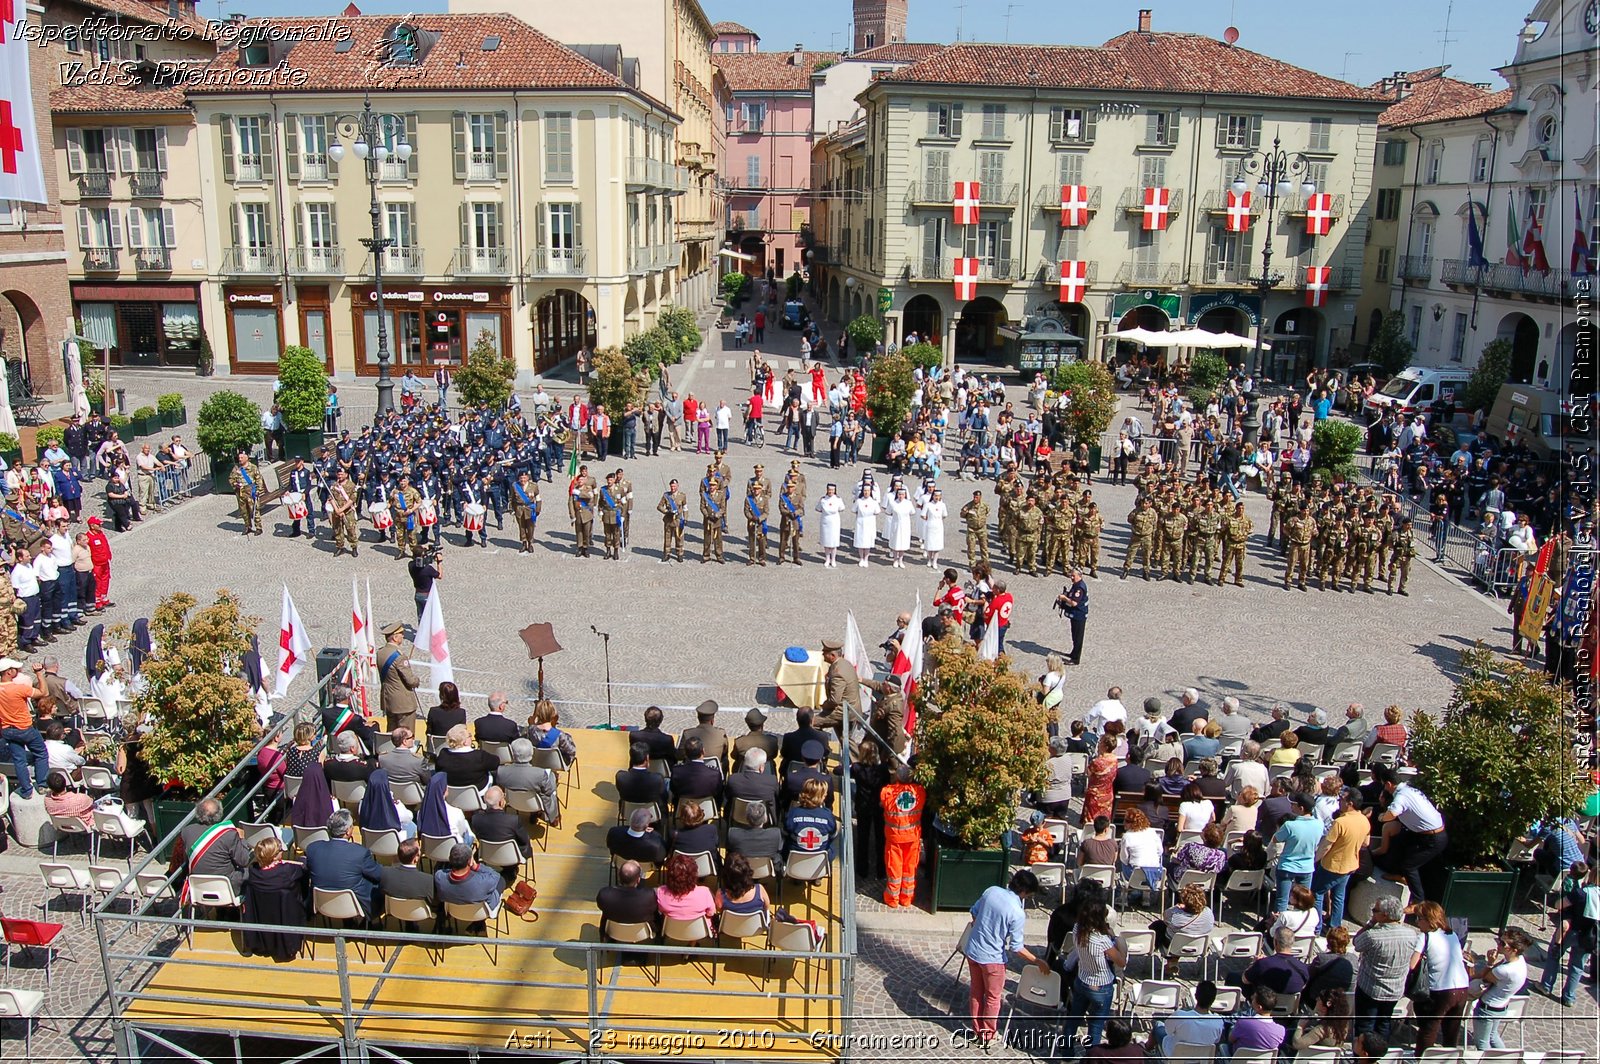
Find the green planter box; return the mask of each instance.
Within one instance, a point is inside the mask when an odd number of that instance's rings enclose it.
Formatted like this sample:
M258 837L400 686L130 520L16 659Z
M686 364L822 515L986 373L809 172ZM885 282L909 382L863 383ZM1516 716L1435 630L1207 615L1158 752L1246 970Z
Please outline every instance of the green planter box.
M875 464L881 464L885 462L888 450L892 440L891 436L874 435L871 447L870 455L871 461Z
M1090 472L1095 475L1099 475L1102 468L1102 450L1100 444L1096 443L1090 445L1089 451L1090 459Z
M160 425L165 428L174 428L186 423L186 409L181 407L179 409L170 411L160 411L158 415Z
M285 451L288 458L303 457L310 460L323 443L323 434L320 427L312 430L285 430Z
M152 831L157 843L163 839L184 820L195 807L196 799L157 798L154 802L155 816ZM233 808L240 803L254 780L248 780L234 785L221 796L226 817L237 822L250 819L248 807L237 811ZM170 848L162 848L158 854L158 859L165 860L170 856Z
M104 415L105 411L105 406L103 398L92 398L88 401L92 413L96 413Z
M211 455L212 485L213 493L222 494L232 494L232 489L229 482L230 476L235 465L234 458Z
M1473 871L1453 869L1446 874L1441 903L1450 916L1467 918L1470 929L1499 931L1508 923L1515 900L1518 880L1518 872L1493 870Z
M132 417L129 428L131 436L142 437L156 434L161 429L159 417Z
M932 898L934 911L969 909L988 887L1003 884L1007 867L1007 853L1003 850L969 850L947 847L935 841L932 868Z
M22 461L22 452L20 450L14 450L0 451L0 459L3 459L8 467L19 465Z

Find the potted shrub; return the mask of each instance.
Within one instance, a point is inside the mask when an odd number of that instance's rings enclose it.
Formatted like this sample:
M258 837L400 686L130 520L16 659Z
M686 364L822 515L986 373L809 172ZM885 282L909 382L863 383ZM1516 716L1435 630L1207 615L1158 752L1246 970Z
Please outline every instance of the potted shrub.
M300 457L311 458L322 442L327 393L327 377L322 360L309 348L293 344L285 349L278 363L278 390L275 397L284 421L286 455L291 458Z
M616 421L629 402L640 402L643 397L639 376L629 358L616 348L612 347L596 351L593 358L593 371L588 386L591 404L602 404Z
M41 453L51 447L60 445L64 438L64 427L56 422L38 427L35 433L35 441L38 449Z
M214 371L214 353L206 332L202 327L199 338L199 346L196 365L196 375L204 377L212 375Z
M121 414L111 414L107 420L110 427L118 433L120 439L126 443L133 435L133 422L129 416Z
M186 410L183 397L180 393L166 393L158 396L157 409L161 426L165 428L174 428L186 423Z
M880 322L870 315L860 315L847 324L846 333L852 348L860 357L869 357L875 353L877 346L883 338L883 328Z
M20 441L16 435L8 433L0 433L0 459L3 459L8 467L19 464L22 460Z
M1062 419L1072 447L1084 442L1089 445L1091 472L1098 473L1101 467L1101 438L1109 427L1117 408L1114 378L1106 365L1098 361L1073 361L1054 370L1048 383L1052 391L1065 394L1069 400Z
M1350 422L1329 418L1315 424L1313 429L1311 467L1314 476L1318 470L1325 470L1327 475L1338 481L1350 481L1356 475L1355 454L1365 441L1365 434L1361 427Z
M1418 785L1441 810L1449 835L1448 850L1431 866L1442 886L1428 885L1429 897L1437 897L1452 916L1465 916L1474 930L1504 927L1515 899L1518 873L1505 867L1504 858L1514 840L1525 834L1532 823L1576 814L1585 796L1566 718L1574 696L1538 671L1499 658L1481 643L1461 653L1461 674L1449 703L1438 717L1418 711L1411 720L1408 755L1419 772Z
M487 407L498 410L505 406L512 393L516 367L511 359L501 357L498 346L492 334L484 329L476 339L464 363L455 373L452 386L462 403L470 407Z
M917 707L915 776L927 789L935 827L931 858L934 909L968 908L987 887L1003 882L1009 860L1002 836L1014 827L1020 792L1043 786L1047 713L1023 676L1013 671L1007 657L985 662L972 645L953 635L927 646L925 671L913 696Z
M262 440L261 413L259 406L244 396L232 391L220 391L205 400L198 412L196 436L199 448L210 456L214 491L227 492L229 475L234 465L236 453L241 450L250 451Z
M207 793L248 755L261 735L253 698L238 668L259 620L244 613L236 596L224 589L210 605L197 609L197 599L180 591L164 598L153 613L150 628L156 654L145 661L141 672L147 684L135 701L136 712L148 713L153 725L143 744L143 752L154 779L166 781L166 789L156 803L155 835L162 839L192 810L194 802ZM224 811L231 816L236 799L224 798Z
M868 417L875 434L871 455L873 462L883 462L892 436L900 432L909 416L916 385L911 362L903 352L875 357L868 369L866 384Z
M85 393L91 412L105 415L105 396L106 378L103 370L96 368L86 372L84 378L84 385Z
M686 307L669 306L662 309L658 324L674 341L679 357L700 348L703 342L694 313Z
M660 366L674 363L678 355L677 348L670 334L658 325L640 332L624 341L621 351L635 371L644 373L649 381L658 377Z
M940 367L943 362L943 355L939 348L932 344L925 341L919 341L918 343L906 346L901 351L911 362L914 368L919 368L926 374Z
M148 404L135 409L131 417L131 430L134 436L148 436L157 433L161 427L156 408Z

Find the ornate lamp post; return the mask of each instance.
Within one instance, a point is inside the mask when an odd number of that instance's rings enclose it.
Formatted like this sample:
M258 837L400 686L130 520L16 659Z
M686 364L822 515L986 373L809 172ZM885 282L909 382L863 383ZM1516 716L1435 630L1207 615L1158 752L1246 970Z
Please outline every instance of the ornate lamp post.
M1253 378L1260 374L1267 294L1284 280L1284 274L1272 272L1272 238L1280 196L1286 198L1295 192L1295 178L1309 173L1310 161L1301 153L1290 154L1281 149L1279 136L1275 134L1271 149L1254 152L1242 161L1236 178L1231 185L1233 192L1242 195L1249 187L1248 175L1256 176L1255 195L1265 202L1266 225L1260 274L1248 279L1259 295L1261 302L1249 372ZM1299 193L1308 196L1316 192L1315 184L1307 178L1299 184Z
M377 323L377 359L379 371L377 383L377 413L381 416L393 410L393 384L389 370L388 332L384 301L383 278L384 253L394 244L394 239L383 236L381 212L377 192L382 164L392 156L405 163L412 157L414 147L404 139L404 120L398 115L374 112L369 95L365 95L361 114L339 116L335 123L335 140L328 148L328 155L336 163L343 159L345 151L344 141L350 141L354 155L365 162L365 177L369 186L371 237L359 241L372 255ZM384 125L395 131L395 144L391 150L385 136Z

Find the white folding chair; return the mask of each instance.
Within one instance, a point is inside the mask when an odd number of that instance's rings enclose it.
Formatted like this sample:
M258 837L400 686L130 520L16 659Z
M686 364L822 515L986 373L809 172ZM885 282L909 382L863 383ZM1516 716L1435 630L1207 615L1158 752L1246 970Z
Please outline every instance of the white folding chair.
M1123 908L1127 909L1132 907L1131 896L1136 890L1153 900L1155 907L1159 907L1162 896L1162 887L1150 882L1146 869L1136 866L1121 884L1123 892ZM1162 876L1160 882L1164 882L1166 877Z
M688 946L698 945L710 941L714 941L714 934L707 917L698 916L691 919L664 917L661 934L663 943ZM714 984L716 980L716 969L714 960L708 964L707 973L708 981Z
M45 888L57 891L59 897L65 898L69 894L76 894L80 901L79 911L80 923L85 923L91 888L91 881L89 873L72 865L62 863L40 862L38 866ZM48 904L40 906L48 911Z
M1119 981L1118 994L1125 1003L1130 988L1136 981L1132 974L1135 961L1142 958L1150 962L1152 977L1156 975L1154 964L1156 933L1152 930L1124 930L1117 936L1119 944L1125 955L1126 959Z
M1434 1046L1425 1050L1418 1058L1419 1064L1461 1064L1464 1058L1463 1049L1447 1047ZM1521 1050L1511 1051L1513 1059L1520 1060ZM1484 1058L1482 1054L1478 1054L1476 1059L1481 1062ZM1301 1056L1297 1055L1296 1062L1301 1061ZM1486 1053L1492 1051L1482 1051Z
M443 865L448 861L451 849L459 842L453 835L436 836L420 833L417 837L423 856L435 865Z
M1206 962L1209 955L1210 941L1208 935L1189 935L1176 933L1171 936L1164 954L1166 960L1174 962L1179 968L1184 961L1199 961L1202 977L1205 973Z
M809 905L810 887L814 884L830 880L832 865L827 851L797 851L790 854L785 863L782 883L780 883L780 905L785 886L791 881L805 884L806 900Z
M398 860L398 848L403 836L399 829L361 829L361 842L380 863L388 864Z
M1171 1053L1165 1058L1169 1062L1210 1062L1215 1060L1217 1044L1209 1044L1201 1045L1177 1042L1173 1044Z
M1297 1051L1294 1060L1296 1064L1338 1064L1343 1058L1343 1052L1339 1047L1325 1046L1315 1046Z
M811 924L774 920L769 925L768 951L795 954L815 954L821 952L825 942L825 932L814 930ZM811 965L810 958L798 959L794 963L804 971L802 983L803 991L810 994ZM767 964L767 977L771 975L771 967L775 959L769 956Z
M116 776L112 771L104 766L84 765L80 770L82 781L86 789L93 794L106 794L115 792L120 788Z
M692 858L695 862L697 878L706 879L716 875L715 863L711 851L699 851L689 852L679 851L685 856Z
M498 948L493 943L494 932L504 935L509 933L507 912L503 903L492 910L488 902L466 903L445 902L443 907L451 925L451 933L461 935L463 928L478 923L484 924L485 930L484 948L490 957L492 963L497 963Z
M352 889L330 890L313 886L312 892L313 914L322 918L332 926L332 921L338 921L342 924L352 920L363 921L367 920L367 914L357 894Z
M297 825L292 825L292 831L295 847L303 853L312 844L319 841L328 841L329 837L326 827L304 827Z
M246 845L253 849L255 845L264 839L269 838L282 840L278 825L264 822L239 822L237 825Z
M1195 869L1185 869L1175 880L1170 876L1164 877L1163 884L1165 890L1171 897L1176 898L1184 887L1192 885L1200 887L1209 901L1214 897L1216 890L1216 873L1200 871Z
M0 1020L15 1018L23 1020L25 1035L25 1059L34 1059L31 1049L31 1038L36 1020L45 1003L45 993L33 990L8 988L0 988Z
M146 832L146 822L132 817L121 809L97 810L92 813L93 833L96 839L117 840L125 841L128 845L128 862L130 866L138 838Z
M1531 997L1524 992L1514 997L1508 1002L1504 1011L1500 1016L1500 1036L1505 1041L1511 1033L1515 1033L1519 1050L1525 1049L1524 1015Z
M1215 965L1219 968L1228 961L1243 961L1247 965L1255 960L1262 952L1263 938L1261 934L1254 932L1233 931L1213 935L1210 949Z
M768 914L764 909L749 913L739 913L724 911L718 927L718 939L733 939L742 947L744 940L766 936L769 922Z
M79 836L84 837L91 861L95 858L95 839L91 831L80 818L74 815L48 814L49 823L53 829L52 838L52 856L58 856L59 841L64 836Z
M92 864L87 867L91 886L96 896L110 900L119 895L118 889L126 873L111 866ZM134 906L138 888L135 883L130 883L126 891L121 892L119 896L129 901L131 911Z
M476 787L467 786L459 787L449 786L445 792L445 800L447 804L468 813L478 811L484 808L481 797Z
M284 792L286 801L292 803L297 796L303 781L303 776L289 775L284 775Z
M501 766L512 763L510 744L495 742L479 742L480 749L497 757Z
M760 881L770 881L776 879L776 867L773 857L746 857L751 869L753 879Z
M1060 973L1052 969L1041 974L1036 967L1030 965L1023 968L1011 998L1011 1010L1000 1033L1000 1046L1009 1045L1009 1031L1019 1009L1025 1008L1032 1012L1051 1014L1059 1013L1063 1003ZM1050 1047L1046 1059L1054 1058L1059 1029L1052 1036Z
M1094 881L1100 883L1108 897L1112 897L1119 880L1117 869L1112 865L1086 865L1080 869L1077 878L1079 884L1088 881Z
M243 903L227 876L191 874L186 881L187 901L187 913L185 919L192 944L193 924L196 912L203 907L211 909L240 909Z
M1067 868L1064 863L1054 862L1045 862L1029 865L1028 869L1034 873L1038 880L1040 898L1051 891L1058 897L1063 894L1067 876Z
M1143 980L1135 984L1132 993L1125 1003L1124 1012L1130 1017L1137 1017L1141 1012L1153 1019L1155 1015L1173 1012L1179 1008L1184 999L1184 989L1181 983L1164 980Z
M395 922L401 926L418 925L435 917L433 904L426 899L400 898L386 895L384 917Z
M102 700L92 697L83 697L79 699L80 711L84 720L84 731L104 731L110 728L112 718Z
M367 791L367 783L363 780L352 781L340 780L329 780L331 795L335 801L342 805L353 809L359 806Z
M416 780L409 780L404 782L391 784L391 793L396 800L408 808L416 808L421 804L425 796L424 788Z
M1231 896L1245 895L1252 899L1252 911L1259 909L1260 900L1266 884L1266 873L1264 869L1252 870L1234 869L1224 882L1221 889L1221 898L1225 901ZM1240 906L1242 912L1242 903L1236 900L1235 904Z
M974 929L974 924L970 919L960 935L957 944L941 967L941 971L947 969L951 961L963 955ZM962 975L966 969L966 965L960 965L958 969L957 978L959 983Z
M544 768L556 773L561 780L565 793L562 801L570 801L570 792L574 782L574 777L578 775L578 761L576 757L569 763L562 755L558 747L535 748L532 761L533 766Z
M749 826L748 812L752 807L765 804L764 801L734 797L730 801L729 814L732 824L739 826ZM769 815L768 822L773 820Z
M1380 764L1392 767L1396 765L1401 749L1396 745L1378 742L1368 752L1365 763L1369 767Z
M658 938L658 930L652 922L622 922L606 920L602 923L601 934L602 940L606 942L631 945L653 944ZM660 954L628 954L640 958L645 962L643 966L649 979L649 961L653 958L656 963L656 974L652 979L652 983L659 983ZM619 950L617 955L619 967L623 956Z
M1353 742L1342 742L1335 745L1327 756L1330 763L1337 765L1359 761L1363 750L1363 744L1357 740Z
M515 868L527 873L529 880L533 879L531 855L525 859L515 839L492 841L478 839L479 862L495 869Z
M1277 1057L1276 1051L1271 1049L1243 1049L1235 1048L1230 1059L1237 1064L1275 1064Z
M1216 996L1212 1008L1213 1013L1220 1015L1232 1015L1242 1009L1243 995L1241 988L1229 986L1218 986Z

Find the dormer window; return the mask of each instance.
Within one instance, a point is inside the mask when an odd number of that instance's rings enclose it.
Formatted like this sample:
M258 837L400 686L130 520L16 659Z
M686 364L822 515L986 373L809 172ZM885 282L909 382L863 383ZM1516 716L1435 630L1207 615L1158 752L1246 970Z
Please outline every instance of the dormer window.
M267 44L252 44L241 47L241 65L248 67L261 67L270 65L270 50Z
M395 66L415 65L421 58L421 44L417 29L409 24L399 23L391 29L384 42L384 65Z

